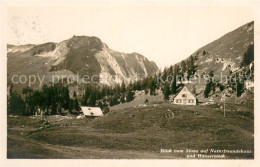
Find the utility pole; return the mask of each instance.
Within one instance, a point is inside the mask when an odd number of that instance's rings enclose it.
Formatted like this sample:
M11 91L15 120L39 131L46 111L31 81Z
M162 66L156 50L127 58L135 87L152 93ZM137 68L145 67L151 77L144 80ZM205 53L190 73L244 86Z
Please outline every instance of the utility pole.
M224 118L226 116L225 109L225 94L226 93L222 94L223 106L224 114Z
M224 99L224 108L223 106L224 110L224 118L225 116L225 96Z
M235 105L237 102L237 95L238 93L237 90L238 92L237 87L238 86L236 82L236 88L235 101Z

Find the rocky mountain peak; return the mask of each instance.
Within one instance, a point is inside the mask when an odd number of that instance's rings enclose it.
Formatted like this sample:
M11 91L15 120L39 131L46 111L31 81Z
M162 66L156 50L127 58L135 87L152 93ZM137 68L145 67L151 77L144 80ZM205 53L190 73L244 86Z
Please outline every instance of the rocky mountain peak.
M89 36L74 36L59 43L51 43L53 42L37 45L15 46L16 53L13 52L14 46L8 44L8 71L10 75L18 72L31 73L37 69L38 69L42 75L47 75L49 80L53 74L58 75L78 75L98 76L99 84L112 85L120 83L124 80L126 84L136 79L136 76L142 78L146 76L155 74L157 72L158 68L155 63L150 61L140 54L134 52L130 54L118 52L111 49L97 37ZM46 79L46 83L50 82Z

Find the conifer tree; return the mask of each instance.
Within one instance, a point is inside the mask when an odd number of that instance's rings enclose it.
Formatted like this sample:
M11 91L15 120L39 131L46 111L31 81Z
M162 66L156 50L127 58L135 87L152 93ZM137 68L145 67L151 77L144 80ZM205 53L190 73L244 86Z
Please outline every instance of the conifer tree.
M204 91L204 97L207 98L209 97L210 90L211 88L210 87L210 83L207 83Z
M156 85L154 80L152 80L150 84L150 95L155 95L155 91Z
M80 108L79 103L77 97L75 97L75 100L73 102L73 109L77 110L75 111L80 111Z
M134 93L131 91L127 91L126 98L126 102L129 102L133 100L134 98Z
M10 95L10 99L8 105L8 112L9 114L20 115L27 115L26 110L25 112L26 107L25 109L25 103L21 97L20 95L19 95L15 92L11 92Z
M164 93L163 91L164 95L164 99L166 100L169 100L170 90L169 84L167 82L164 87Z
M237 79L236 84L236 93L237 97L240 97L244 91L244 81L243 81L239 79Z
M241 63L241 67L249 65L250 63L254 61L254 45L250 45L248 49L245 54L244 53L243 59Z
M125 103L125 97L123 93L120 98L120 101L121 103Z
M123 79L121 86L121 91L123 94L126 90L126 87Z
M174 94L177 92L177 87L176 76L174 73L173 77L174 75L173 80L171 86L171 93Z
M181 63L181 68L182 74L183 76L186 71L187 70L185 61L183 60Z
M95 93L93 93L90 95L89 102L90 107L91 106L95 106L96 104L96 97Z

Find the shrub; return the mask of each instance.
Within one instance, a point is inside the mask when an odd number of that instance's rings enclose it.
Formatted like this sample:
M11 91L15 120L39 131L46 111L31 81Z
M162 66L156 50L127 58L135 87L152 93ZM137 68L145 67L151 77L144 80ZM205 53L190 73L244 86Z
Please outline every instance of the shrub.
M249 65L250 63L254 61L254 45L250 45L248 49L245 54L244 53L243 59L241 63L241 67Z
M103 114L106 114L110 112L109 107L106 106L103 110Z
M252 118L253 119L254 118L254 114L252 112L248 111L238 111L238 115L240 115L248 118Z

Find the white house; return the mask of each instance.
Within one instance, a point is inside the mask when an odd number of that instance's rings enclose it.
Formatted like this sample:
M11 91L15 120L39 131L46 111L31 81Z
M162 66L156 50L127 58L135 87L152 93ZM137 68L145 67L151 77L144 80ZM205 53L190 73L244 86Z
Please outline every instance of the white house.
M254 87L254 82L252 81L247 81L249 80L245 81L246 90L247 89L248 89L252 90Z
M102 110L98 107L93 107L81 106L81 109L85 117L86 116L93 116L94 117L103 116Z
M185 85L180 92L174 97L173 104L184 105L196 105L196 98L189 90Z

